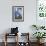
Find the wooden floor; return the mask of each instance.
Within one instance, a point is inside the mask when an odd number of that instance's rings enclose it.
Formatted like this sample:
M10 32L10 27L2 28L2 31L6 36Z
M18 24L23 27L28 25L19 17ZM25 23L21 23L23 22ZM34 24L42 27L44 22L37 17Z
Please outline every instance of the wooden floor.
M9 42L7 46L15 46L15 41L14 43L10 42L10 44ZM37 43L32 43L34 42L30 43L30 46L37 46ZM0 41L0 46L4 46L4 45L3 41L2 44ZM44 45L41 46L46 46L46 44L45 42ZM21 44L21 46L22 46L22 45ZM24 46L25 46L25 45L24 44Z

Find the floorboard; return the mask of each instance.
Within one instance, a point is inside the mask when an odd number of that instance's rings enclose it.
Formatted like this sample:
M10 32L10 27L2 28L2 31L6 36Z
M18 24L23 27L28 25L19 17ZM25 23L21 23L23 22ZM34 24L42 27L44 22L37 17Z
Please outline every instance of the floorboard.
M16 45L15 42L9 42L7 46L15 46ZM30 46L37 46L37 43L32 43L34 42L30 43ZM4 42L0 42L0 46L4 46ZM45 42L44 45L41 46L46 46L46 44ZM22 46L22 45L21 44L21 46Z

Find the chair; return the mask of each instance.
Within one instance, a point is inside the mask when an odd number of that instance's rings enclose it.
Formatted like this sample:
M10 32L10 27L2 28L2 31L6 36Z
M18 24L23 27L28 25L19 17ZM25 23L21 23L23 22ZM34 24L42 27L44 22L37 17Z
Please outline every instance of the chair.
M30 42L29 42L29 33L21 33L21 36L22 38L20 39L21 40L21 39L24 40L24 41L19 42L19 46L30 46ZM24 40L25 39L25 40Z
M14 46L18 46L18 34L16 35L17 34L12 34L6 33L5 36L5 46L7 46L8 45L7 38L10 38L12 36L17 36L17 38L15 38L16 42L16 45Z
M7 38L14 37L12 36L17 36L17 39L15 37L15 41L16 39L17 41L16 43L16 46L18 46L18 32L18 27L15 28L11 28L11 33L5 33L5 46L7 46L8 42L7 43Z

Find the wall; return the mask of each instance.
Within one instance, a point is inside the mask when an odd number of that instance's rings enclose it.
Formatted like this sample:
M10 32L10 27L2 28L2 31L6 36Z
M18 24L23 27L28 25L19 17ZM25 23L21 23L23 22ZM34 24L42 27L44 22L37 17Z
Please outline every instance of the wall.
M17 27L15 26L19 27L19 32L30 32L30 36L32 36L32 32L33 32L30 26L33 24L36 24L36 0L0 0L0 34L2 34L6 32L11 32L8 30L6 30L12 27ZM24 22L12 22L12 6L24 6Z

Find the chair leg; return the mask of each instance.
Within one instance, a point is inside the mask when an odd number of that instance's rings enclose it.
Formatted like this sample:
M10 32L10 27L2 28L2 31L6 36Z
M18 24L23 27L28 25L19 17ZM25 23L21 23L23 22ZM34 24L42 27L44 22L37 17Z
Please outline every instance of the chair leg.
M5 41L5 46L7 46L7 34L5 34L5 40L4 43Z
M7 46L7 42L5 41L4 45L5 43L5 46Z

